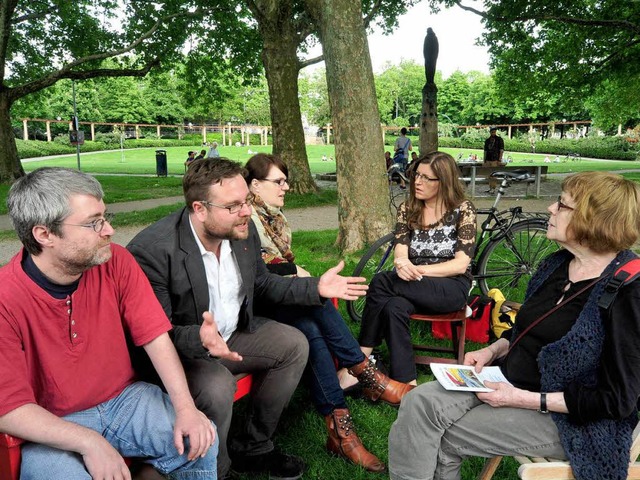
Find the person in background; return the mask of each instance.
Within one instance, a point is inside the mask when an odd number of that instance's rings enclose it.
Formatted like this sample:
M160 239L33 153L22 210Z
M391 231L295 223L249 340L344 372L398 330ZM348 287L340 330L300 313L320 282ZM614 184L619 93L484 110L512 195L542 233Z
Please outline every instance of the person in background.
M637 402L640 395L640 281L636 280L619 288L609 308L600 307L599 302L612 275L622 264L637 257L630 249L640 236L640 187L632 181L607 172L584 172L565 178L559 198L548 209L550 215L547 237L564 247L544 261L532 278L514 328L490 346L466 354L464 362L479 372L487 365L498 364L509 383L487 382L491 392L477 393L446 391L436 382L425 383L406 395L389 436L389 459L391 479L459 479L462 460L470 456L492 457L520 455L568 460L576 479L626 479L633 431L638 422Z
M412 145L411 140L406 136L408 131L403 126L400 136L396 140L394 147L394 151L402 156L402 161L405 171L408 164L409 152L412 151Z
M281 415L296 387L307 363L308 345L306 338L296 328L268 319L253 310L257 301L270 304L322 306L326 298L356 299L366 291L363 278L343 277L338 274L344 264L331 268L319 278L283 277L269 272L261 258L259 236L251 220L250 193L244 178L245 170L238 164L222 157L194 161L182 180L186 206L143 230L127 245L150 280L155 293L174 327L174 342L183 362L192 395L204 413L215 421L220 439L219 474L221 478L231 469L238 473L267 473L272 478L299 479L306 468L303 459L275 450L273 439ZM253 381L245 423L239 432L227 446L236 383L235 374L252 373Z
M189 151L188 154L188 158L184 161L185 171L186 171L191 163L195 160L195 151Z
M218 150L218 143L214 141L210 145L210 147L207 153L206 158L219 158L220 154Z
M501 137L497 136L497 127L493 126L490 129L490 136L485 140L484 147L484 153L483 166L492 167L503 166L502 159L504 151L504 141ZM489 180L489 189L487 193L493 194L500 180L490 177Z
M199 154L193 159L195 160L199 160L205 158L205 156L207 152L205 149L202 149Z
M416 152L414 151L412 152L411 153L411 160L409 164L409 166L414 162L418 160L418 156Z
M322 306L285 306L268 303L256 304L256 310L271 318L299 329L306 337L309 343L309 358L307 374L312 399L318 412L324 417L328 434L327 449L373 472L385 471L385 465L375 456L366 450L356 432L353 419L347 406L337 374L335 360L339 369L349 369L363 383L370 386L364 389L365 396L374 401L379 399L394 404L399 404L403 396L411 387L393 381L377 370L375 366L363 353L337 310L329 300L325 300ZM295 275L306 278L311 274L295 262L295 256L291 249L291 230L282 211L285 196L288 189L288 168L277 155L257 154L248 161L245 167L247 171L246 181L252 194L252 219L260 237L262 257L269 271L282 275Z
M11 188L7 201L9 214L24 248L0 271L0 423L0 431L28 440L22 446L21 479L54 479L131 478L123 457L140 458L173 479L215 479L217 447L214 426L194 405L180 361L168 333L171 328L143 272L126 250L110 241L114 231L107 216L101 186L92 176L73 170L49 167L37 169L16 181ZM154 385L136 381L127 341L144 348L168 393Z
M394 270L381 272L373 276L366 298L359 338L359 343L364 354L368 355L386 338L390 360L390 377L397 381L416 385L417 377L408 318L414 313L447 313L461 309L466 303L472 280L471 263L475 247L476 227L476 211L472 203L465 198L464 185L460 182L458 168L453 157L443 152L432 152L419 158L409 171L410 185L409 199L399 207L395 233Z

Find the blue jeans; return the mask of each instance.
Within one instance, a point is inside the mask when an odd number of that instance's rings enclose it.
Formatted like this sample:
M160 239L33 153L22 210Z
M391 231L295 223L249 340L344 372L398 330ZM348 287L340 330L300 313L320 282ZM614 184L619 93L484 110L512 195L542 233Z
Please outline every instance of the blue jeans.
M307 367L307 376L309 380L311 396L316 408L321 415L327 415L337 408L346 408L345 398L337 377L334 357L337 361L339 368L350 367L363 361L365 357L358 344L346 325L340 314L330 301L326 301L322 307L298 306L279 306L275 312L275 320L293 326L304 334L309 344L309 361Z
M133 457L142 458L160 472L172 479L217 479L216 460L218 449L218 441L209 449L205 457L190 461L187 458L189 448L188 439L185 437L185 452L179 456L173 442L173 428L175 421L175 413L168 395L164 394L159 387L146 383L138 382L129 386L118 396L92 408L67 415L64 419L98 432L124 457ZM69 480L91 480L80 455L74 452L66 451L35 443L26 443L22 449L21 480L55 480L63 478Z

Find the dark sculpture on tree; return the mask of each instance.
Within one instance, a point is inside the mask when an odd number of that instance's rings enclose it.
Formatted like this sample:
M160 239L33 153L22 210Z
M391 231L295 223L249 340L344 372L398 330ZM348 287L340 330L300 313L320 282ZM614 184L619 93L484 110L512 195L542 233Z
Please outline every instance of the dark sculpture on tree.
M434 80L439 49L438 39L432 29L428 28L424 43L423 52L425 60L425 72L426 82L422 92L422 106L420 136L420 153L424 154L438 149L438 130L437 107L437 88Z

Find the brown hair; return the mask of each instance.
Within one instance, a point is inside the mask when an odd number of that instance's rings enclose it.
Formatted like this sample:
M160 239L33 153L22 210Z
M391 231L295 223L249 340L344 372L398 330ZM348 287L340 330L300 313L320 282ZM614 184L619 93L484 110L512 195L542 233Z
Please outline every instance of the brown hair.
M422 228L422 211L424 207L424 201L415 198L415 186L414 175L419 165L424 164L430 165L434 173L439 180L439 189L438 193L439 199L444 205L445 211L449 211L459 206L465 199L465 188L459 178L460 175L458 167L453 157L447 153L436 151L424 155L420 157L412 163L408 171L410 181L410 194L407 204L407 222L410 228Z
M220 157L221 158L207 158L196 160L192 162L183 178L183 190L187 207L191 211L193 211L193 202L205 200L208 198L209 188L213 185L220 183L224 179L229 179L239 175L246 177L246 170L239 164L228 159Z
M286 165L278 155L259 153L249 159L245 166L247 173L245 178L248 185L250 184L253 179L263 180L268 176L271 166L275 166L282 171L284 175L288 178L288 168Z
M640 187L634 182L619 175L603 172L582 172L566 178L562 184L562 191L570 195L574 202L575 206L567 229L576 241L587 246L596 253L615 252L630 248L638 239L640 235Z

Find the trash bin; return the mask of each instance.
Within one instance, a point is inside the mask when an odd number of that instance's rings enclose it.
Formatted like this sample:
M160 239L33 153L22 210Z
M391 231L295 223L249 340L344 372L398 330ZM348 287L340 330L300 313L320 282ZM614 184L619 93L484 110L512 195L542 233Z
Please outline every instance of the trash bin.
M156 173L158 177L162 176L167 178L167 157L166 150L156 150Z

